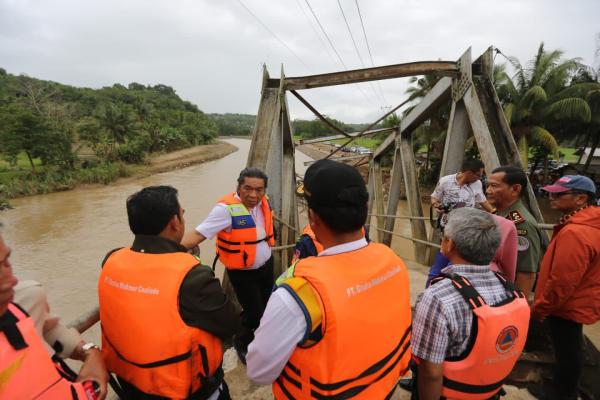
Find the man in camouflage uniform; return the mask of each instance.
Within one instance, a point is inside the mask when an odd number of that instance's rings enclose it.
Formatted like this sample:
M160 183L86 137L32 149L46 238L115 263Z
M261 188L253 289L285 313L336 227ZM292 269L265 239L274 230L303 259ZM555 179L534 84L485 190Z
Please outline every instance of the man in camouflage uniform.
M511 166L503 166L493 170L488 179L488 184L486 192L487 198L497 209L497 215L504 217L514 222L517 229L518 249L517 263L516 284L527 296L532 292L542 255L542 234L536 220L521 200L521 195L527 188L527 177L522 169Z

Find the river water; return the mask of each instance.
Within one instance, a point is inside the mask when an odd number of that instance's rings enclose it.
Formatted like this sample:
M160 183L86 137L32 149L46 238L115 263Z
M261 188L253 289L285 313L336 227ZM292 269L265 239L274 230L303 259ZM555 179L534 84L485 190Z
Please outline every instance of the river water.
M74 190L11 200L14 209L0 212L0 220L4 224L3 237L12 250L11 260L18 279L32 279L42 282L47 290L52 310L66 321L70 321L97 304L96 286L102 260L110 249L131 245L133 236L128 227L125 203L128 196L146 186L153 185L171 185L178 189L180 202L185 211L186 229L193 229L209 212L221 196L235 190L238 173L246 165L250 142L246 139L225 139L240 149L221 159L177 170L106 186L94 186L78 188ZM201 246L201 258L203 263L211 263L214 256L214 241L205 241ZM302 176L306 168L302 163L311 159L298 151L296 158L296 171ZM98 337L97 326L89 334Z

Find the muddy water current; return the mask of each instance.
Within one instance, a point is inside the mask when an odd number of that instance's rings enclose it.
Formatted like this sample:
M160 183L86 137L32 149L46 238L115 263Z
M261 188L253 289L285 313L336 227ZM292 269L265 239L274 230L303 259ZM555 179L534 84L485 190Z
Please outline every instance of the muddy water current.
M246 164L250 141L245 139L226 139L240 150L221 159L177 170L106 186L84 187L69 191L16 199L11 202L15 209L0 212L0 221L4 223L3 234L5 240L13 250L11 258L18 279L32 279L42 282L47 290L50 303L54 312L62 316L64 321L70 321L97 304L96 287L101 263L108 250L130 245L133 238L128 226L125 205L126 198L135 191L150 185L171 185L178 189L180 202L185 211L186 229L193 229L208 213L221 196L234 190L239 172ZM201 258L204 263L211 263L214 255L214 241L205 241L201 247ZM296 158L296 171L302 176L306 168L302 163L311 159L298 151ZM98 329L97 324L86 336L98 340Z

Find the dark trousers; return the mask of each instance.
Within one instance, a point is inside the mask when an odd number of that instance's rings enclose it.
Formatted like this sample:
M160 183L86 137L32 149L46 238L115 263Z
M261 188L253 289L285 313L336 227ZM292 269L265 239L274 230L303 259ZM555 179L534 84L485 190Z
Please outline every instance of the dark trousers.
M258 326L273 288L274 284L274 278L273 274L274 262L272 255L263 266L257 269L249 270L228 270L229 279L235 291L238 300L243 309L241 316L242 322L242 331L236 335L235 340L246 349L254 337L254 331Z
M147 394L141 391L136 387L121 378L117 377L119 387L116 389L111 381L111 385L118 395L120 400L168 400L168 398L156 395ZM201 389L191 395L186 399L191 400L199 400L206 399L213 394L216 389L213 386L207 393ZM226 381L222 380L221 387L217 400L231 400L229 390Z
M578 386L583 367L583 352L582 347L583 343L582 324L555 316L549 316L550 334L553 342L556 360L556 367L554 379L554 384L560 395L576 398L578 391Z

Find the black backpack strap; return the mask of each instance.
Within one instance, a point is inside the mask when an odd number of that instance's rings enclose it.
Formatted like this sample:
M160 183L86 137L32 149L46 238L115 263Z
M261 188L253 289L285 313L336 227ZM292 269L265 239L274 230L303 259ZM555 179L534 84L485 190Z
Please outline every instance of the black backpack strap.
M525 298L524 294L514 283L509 281L504 275L498 272L493 272L500 281L506 290L508 292L516 298Z
M13 314L9 309L0 317L0 334L4 334L6 336L7 340L14 350L21 350L28 347L28 345L18 327L18 317ZM29 315L19 306L15 303L10 303L15 306L16 306L27 316Z
M478 308L483 306L487 304L483 298L473 286L467 278L460 275L453 273L449 273L451 274L445 275L451 280L453 285L472 309Z

